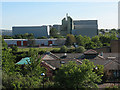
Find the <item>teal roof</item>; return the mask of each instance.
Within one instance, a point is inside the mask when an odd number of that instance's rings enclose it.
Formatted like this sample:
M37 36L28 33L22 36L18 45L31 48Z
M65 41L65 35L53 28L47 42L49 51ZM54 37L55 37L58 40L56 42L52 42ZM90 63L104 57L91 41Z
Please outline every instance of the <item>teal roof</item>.
M30 61L30 57L25 57L27 58L22 58L19 62L15 63L21 65L31 63Z

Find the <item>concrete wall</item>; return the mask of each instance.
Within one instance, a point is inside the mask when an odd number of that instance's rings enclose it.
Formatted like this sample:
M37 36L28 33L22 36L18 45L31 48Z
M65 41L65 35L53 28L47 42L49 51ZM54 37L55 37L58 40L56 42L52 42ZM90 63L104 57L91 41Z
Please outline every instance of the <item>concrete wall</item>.
M12 27L13 33L13 35L21 34L30 33L28 34L33 33L35 37L42 37L43 36L48 37L49 35L50 27L48 26L24 26L20 27Z

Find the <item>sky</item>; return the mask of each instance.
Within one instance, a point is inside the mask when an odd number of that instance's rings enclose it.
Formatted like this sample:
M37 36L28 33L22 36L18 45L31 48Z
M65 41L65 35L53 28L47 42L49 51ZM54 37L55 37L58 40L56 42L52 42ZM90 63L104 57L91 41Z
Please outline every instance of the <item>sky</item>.
M4 29L8 29L12 30L12 26L37 26L46 25L61 24L61 20L66 16L66 12L73 20L98 20L98 28L101 29L107 29L118 28L118 2L114 2L114 1L112 2L2 2L2 28Z

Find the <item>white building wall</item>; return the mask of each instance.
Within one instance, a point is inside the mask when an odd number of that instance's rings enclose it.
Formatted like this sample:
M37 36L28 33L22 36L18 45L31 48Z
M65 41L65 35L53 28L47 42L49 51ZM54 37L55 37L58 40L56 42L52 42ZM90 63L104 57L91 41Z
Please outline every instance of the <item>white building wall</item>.
M48 41L52 41L52 45L64 45L65 44L65 40L67 39L35 39L35 45L39 45L44 44L46 46L48 46ZM17 45L17 41L21 41L21 45L23 45L23 41L28 41L28 39L4 39L5 42L9 45L13 44L16 45Z

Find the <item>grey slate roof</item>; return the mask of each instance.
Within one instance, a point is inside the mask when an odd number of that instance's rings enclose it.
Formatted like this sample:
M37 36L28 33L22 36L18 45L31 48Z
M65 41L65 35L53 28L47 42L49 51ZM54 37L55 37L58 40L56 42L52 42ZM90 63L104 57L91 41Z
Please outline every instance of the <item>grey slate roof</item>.
M62 59L58 58L64 56L65 53L58 53L60 54L56 53L51 55L50 53L49 56L46 56L51 58L47 59L44 58L44 61L54 67L59 68L61 66L61 62L64 64L66 64L70 61L76 61L77 64L81 64L81 62L85 59L76 59L74 58L79 57L84 54L80 53L67 53L67 57L63 59L62 57ZM120 62L117 61L119 60L113 59L114 60L110 59L104 59L100 57L98 60L98 58L94 59L88 59L96 65L98 64L99 65L103 65L105 70L119 70L120 68L117 67L120 67ZM104 53L104 55L108 55L105 57L108 58L106 57L110 55L113 56L117 56L118 54L113 53L115 54L109 53ZM57 56L55 58L52 56Z

